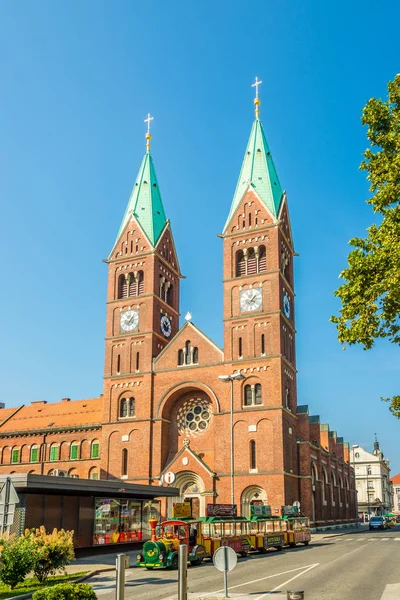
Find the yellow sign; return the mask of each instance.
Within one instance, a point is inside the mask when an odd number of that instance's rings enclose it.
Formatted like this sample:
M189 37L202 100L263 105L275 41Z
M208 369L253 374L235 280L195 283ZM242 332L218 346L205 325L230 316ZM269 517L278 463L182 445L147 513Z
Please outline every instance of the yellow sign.
M182 503L175 503L175 504L172 509L172 517L177 519L184 518L190 518L191 516L191 503L189 502L184 502Z

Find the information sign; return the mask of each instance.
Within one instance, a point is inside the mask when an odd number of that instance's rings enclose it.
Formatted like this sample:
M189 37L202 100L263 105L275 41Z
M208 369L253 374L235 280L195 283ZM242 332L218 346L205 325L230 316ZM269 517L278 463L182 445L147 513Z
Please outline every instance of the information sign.
M163 481L168 484L170 484L174 482L176 478L175 473L171 472L166 472L163 477Z
M272 515L271 506L267 505L251 505L250 508L250 515L253 516L264 516L269 517Z
M175 503L172 509L172 517L178 519L185 518L189 518L192 516L191 513L191 503L189 502L183 502L181 503Z
M288 505L286 506L282 506L282 516L298 516L299 512L299 510L297 506Z
M207 504L206 511L206 515L209 516L232 517L237 517L237 504Z

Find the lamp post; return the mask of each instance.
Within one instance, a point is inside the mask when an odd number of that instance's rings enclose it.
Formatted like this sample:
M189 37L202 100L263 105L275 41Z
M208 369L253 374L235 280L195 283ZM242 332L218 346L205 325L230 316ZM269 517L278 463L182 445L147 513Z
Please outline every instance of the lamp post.
M370 521L370 501L369 484L369 477L371 466L369 465L367 465L367 498L368 516L368 521Z
M217 378L223 382L231 384L230 391L230 444L231 456L230 467L231 489L231 505L235 504L234 499L234 469L235 465L234 460L234 434L233 423L234 401L234 381L242 381L247 378L243 374L239 372L231 375L222 375Z
M358 513L358 509L356 481L355 460L355 449L360 447L358 446L360 445L352 445L353 453L353 461L354 481L354 507L356 515L356 527L358 527L359 523Z

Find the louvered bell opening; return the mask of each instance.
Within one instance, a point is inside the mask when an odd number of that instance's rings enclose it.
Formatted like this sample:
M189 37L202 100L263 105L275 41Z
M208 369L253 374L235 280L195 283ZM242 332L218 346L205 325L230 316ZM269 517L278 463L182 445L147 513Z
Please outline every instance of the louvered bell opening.
M257 272L257 261L256 256L254 250L253 251L249 251L247 265L247 274L249 275L256 274Z
M126 280L125 275L120 275L118 281L118 298L123 298L127 297L128 285Z
M171 307L173 303L173 287L172 285L168 288L167 293L166 301Z
M264 246L262 246L260 247L259 260L259 272L265 272L266 270L266 250Z
M143 273L141 270L138 275L138 295L142 295L144 292L144 278Z
M131 281L129 287L129 296L136 296L137 294L137 285L132 275Z
M236 255L236 277L239 277L245 275L245 269L246 269L244 256L242 251L238 251Z

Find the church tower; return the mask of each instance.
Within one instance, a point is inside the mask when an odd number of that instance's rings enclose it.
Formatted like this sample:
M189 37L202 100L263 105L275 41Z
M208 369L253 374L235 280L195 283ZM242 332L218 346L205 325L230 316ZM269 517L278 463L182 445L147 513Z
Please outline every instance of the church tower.
M134 419L141 432L135 436L138 445L135 450L142 455L144 449L148 452L151 442L150 437L152 412L153 360L176 334L179 327L179 309L180 271L170 224L166 217L150 147L151 138L150 123L153 118L147 115L146 151L112 250L106 262L108 266L108 277L105 360L104 419L106 423L118 423L120 432L125 428L127 432L124 438L129 439ZM120 466L119 461L117 467L109 466L113 475L120 477L128 474L129 465ZM134 460L135 452L131 446L129 450L129 460ZM136 478L142 480L150 475L139 472Z
M283 441L282 450L276 451L274 468L280 470L285 479L285 490L291 487L287 481L296 471L296 382L293 257L295 255L290 225L286 194L282 189L260 118L260 100L258 96L258 87L261 82L256 79L255 116L229 214L222 235L224 242L224 343L225 361L231 362L233 372L240 371L248 378L242 388L242 405L246 412L253 411L255 415L266 409L266 417L271 423L275 435ZM264 442L260 439L257 443L258 448ZM265 469L272 469L265 462Z

